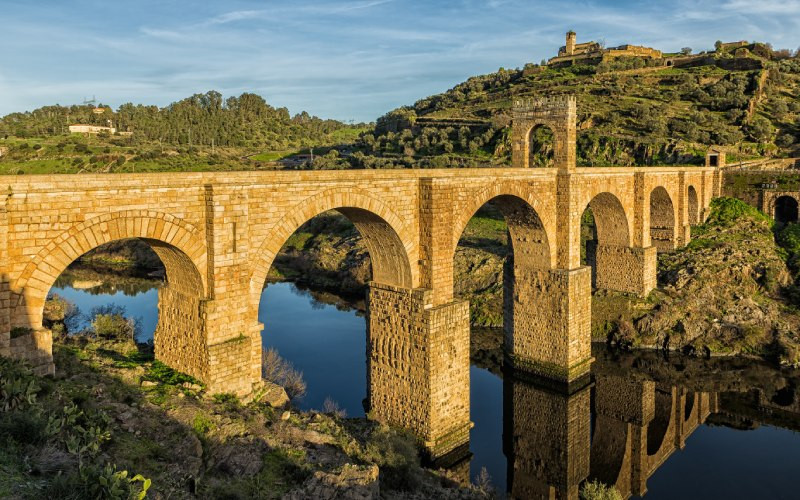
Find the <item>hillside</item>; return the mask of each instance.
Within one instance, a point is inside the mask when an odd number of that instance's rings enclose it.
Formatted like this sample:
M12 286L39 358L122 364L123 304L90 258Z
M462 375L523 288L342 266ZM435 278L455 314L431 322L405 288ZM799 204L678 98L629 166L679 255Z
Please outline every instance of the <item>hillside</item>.
M162 108L149 105L124 104L116 110L100 105L48 106L29 112L10 114L0 119L0 174L159 171L248 170L264 168L281 168L274 161L310 148L323 148L327 146L352 143L365 129L363 125L348 125L338 121L320 119L303 112L291 117L286 108L274 108L258 95L247 93L225 99L219 92L211 91L204 94L197 94ZM95 134L68 132L71 125L84 125L110 128Z
M513 98L540 97L568 94L576 95L578 104L578 165L592 166L701 162L708 145L726 145L731 151L730 159L777 155L797 155L800 142L800 59L783 51L774 52L767 45L754 44L751 50L719 51L690 58L686 66L654 66L655 60L627 57L605 62L550 66L527 65L522 71L501 69L496 73L473 77L443 93L424 98L411 105L393 110L378 119L374 133L363 136L364 153L394 159L397 164L433 166L458 165L467 162L504 165L510 162L509 126Z

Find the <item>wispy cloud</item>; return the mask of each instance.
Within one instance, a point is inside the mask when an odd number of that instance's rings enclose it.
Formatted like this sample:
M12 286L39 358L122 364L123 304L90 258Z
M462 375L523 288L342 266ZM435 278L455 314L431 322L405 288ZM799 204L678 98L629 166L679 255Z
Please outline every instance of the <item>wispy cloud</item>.
M797 16L800 12L800 1L794 0L759 0L755 1L749 0L731 0L721 4L721 9L736 12L747 14L765 15L782 14L788 14Z
M220 25L238 21L256 19L264 17L267 13L267 10L243 10L239 11L228 12L211 18L202 24L209 25Z
M672 3L580 0L567 4L557 0L444 0L440 1L342 0L229 0L222 8L214 4L191 4L185 0L141 0L134 6L120 2L67 4L52 0L5 5L0 45L15 49L0 51L0 115L52 103L78 102L86 95L94 94L112 106L131 101L163 105L192 93L215 89L227 94L255 91L263 95L272 104L332 118L372 120L389 109L447 89L473 75L494 71L499 67L519 67L554 55L567 29L576 29L580 40L604 38L608 44L637 43L672 51L688 45L698 50L712 47L715 40L756 39L772 42L777 48L800 46L800 0L767 0L753 4L740 0L676 0Z

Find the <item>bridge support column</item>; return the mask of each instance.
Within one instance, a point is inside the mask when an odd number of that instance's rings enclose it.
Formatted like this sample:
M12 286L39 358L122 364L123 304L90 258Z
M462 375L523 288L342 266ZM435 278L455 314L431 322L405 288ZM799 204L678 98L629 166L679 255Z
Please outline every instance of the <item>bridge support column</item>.
M601 245L591 239L587 244L587 261L595 263L596 275L594 284L596 288L631 293L641 296L646 296L656 286L657 250L653 246L644 248L628 247L608 245Z
M433 459L440 458L468 443L471 424L469 417L469 306L464 300L433 306L431 290L404 288L372 282L370 286L368 301L368 376L370 416L380 421L408 429L416 435Z
M159 289L159 323L154 335L155 358L176 370L191 375L206 384L207 390L212 393L232 393L238 396L246 396L252 393L255 385L260 381L260 337L261 325L255 321L248 322L246 314L231 313L229 307L219 300L205 300L169 284ZM219 341L220 333L233 328L239 335L225 334L227 340Z
M209 301L205 306L203 313L206 335L208 342L208 370L206 382L211 393L232 393L238 396L251 396L259 389L261 382L261 331L264 326L246 312L247 301L242 298L247 296L243 291L241 300L230 299Z
M687 223L687 224L680 226L676 229L676 241L677 247L682 247L688 244L691 240L691 225Z
M658 252L670 252L676 249L678 245L675 228L671 227L650 227L651 244L657 249Z
M504 317L506 353L511 365L516 369L568 384L588 375L592 363L590 333L591 309L591 268L586 266L571 270L543 270L527 268L513 269L514 265L508 258L504 275Z

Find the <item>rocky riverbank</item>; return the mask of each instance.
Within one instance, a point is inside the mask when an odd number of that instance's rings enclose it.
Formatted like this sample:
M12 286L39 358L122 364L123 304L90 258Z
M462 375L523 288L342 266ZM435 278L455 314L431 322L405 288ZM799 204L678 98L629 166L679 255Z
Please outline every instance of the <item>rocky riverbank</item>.
M344 419L334 413L300 412L273 400L277 408L264 401L243 405L234 396L207 396L202 384L157 362L146 348L123 336L80 335L60 338L54 347L56 374L54 378L38 378L20 364L0 357L0 498L135 498L144 491L149 498L318 498L322 499L417 498L467 499L487 497L488 491L461 482L446 473L421 468L414 439L404 433L364 419Z
M732 198L720 198L713 201L711 215L706 223L693 229L692 240L687 247L659 256L658 287L645 300L609 292L597 295L593 305L593 325L595 337L623 347L660 348L707 356L732 355L761 357L782 365L800 366L800 313L797 307L794 272L787 264L794 253L792 244L781 246L777 243L796 231L795 227L774 228L771 220L750 206Z

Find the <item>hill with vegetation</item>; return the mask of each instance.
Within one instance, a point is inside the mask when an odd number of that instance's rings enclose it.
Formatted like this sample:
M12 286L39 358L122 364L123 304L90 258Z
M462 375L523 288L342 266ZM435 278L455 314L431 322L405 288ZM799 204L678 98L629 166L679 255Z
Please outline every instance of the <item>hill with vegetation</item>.
M334 120L321 119L304 112L291 116L286 108L274 108L259 95L248 93L224 99L220 92L210 91L204 94L197 94L162 108L150 105L123 104L116 110L100 105L46 106L30 112L10 114L0 119L0 174L103 172L215 170L248 170L276 167L271 162L309 148L352 143L365 129L363 125L350 125ZM90 125L115 128L115 133L84 134L69 133L69 125Z
M501 69L495 73L473 77L443 93L421 99L412 105L393 110L378 119L374 131L361 137L364 153L381 159L355 159L352 164L442 166L471 164L510 165L510 129L512 101L518 98L576 95L578 105L578 164L586 166L669 164L696 164L701 163L708 145L726 145L731 152L729 161L751 157L797 155L800 142L800 58L788 51L774 51L766 44L753 44L752 50L717 51L698 58L685 67L653 66L654 60L629 57L593 64L549 66L528 65L523 69ZM542 158L546 157L548 144L541 141Z

